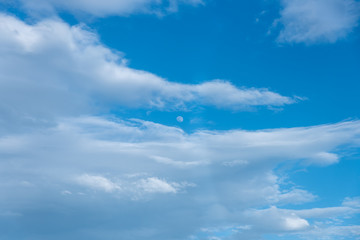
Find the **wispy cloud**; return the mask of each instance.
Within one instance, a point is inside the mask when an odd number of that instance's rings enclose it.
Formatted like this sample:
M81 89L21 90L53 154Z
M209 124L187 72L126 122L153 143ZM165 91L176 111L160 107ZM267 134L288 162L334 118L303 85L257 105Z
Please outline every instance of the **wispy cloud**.
M84 13L99 17L103 17L111 15L115 15L126 16L132 14L136 14L140 13L161 15L177 11L180 4L181 5L190 5L195 6L204 4L203 0L122 0L118 1L114 0L106 0L102 1L92 0L81 0L77 1L61 0L17 0L29 11L34 11L39 14L49 13L53 13L57 11L68 11L72 13Z
M301 43L301 42L309 44L323 42L334 43L340 39L344 39L350 33L351 33L358 24L360 16L360 5L358 1L352 0L282 0L282 9L280 12L280 18L274 22L276 24L280 24L282 28L277 40L282 43Z

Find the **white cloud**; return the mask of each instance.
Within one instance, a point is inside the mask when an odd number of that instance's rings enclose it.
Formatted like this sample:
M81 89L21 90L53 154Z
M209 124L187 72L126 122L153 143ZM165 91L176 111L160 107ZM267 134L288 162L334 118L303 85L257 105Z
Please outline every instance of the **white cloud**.
M149 122L137 120L126 121L122 120L111 121L97 117L85 117L79 118L63 120L57 131L86 132L87 136L93 136L93 141L86 140L83 147L91 151L106 151L118 153L120 149L122 153L134 153L141 154L144 158L153 160L161 164L176 167L190 166L195 167L203 165L217 164L242 168L250 167L264 161L275 164L285 161L301 161L305 164L326 165L337 163L334 161L325 161L317 156L334 151L340 146L351 145L357 148L360 135L360 121L352 121L326 125L283 129L270 129L254 131L239 130L223 131L198 131L190 135L177 128ZM234 161L245 161L247 164L227 164ZM124 143L128 148L123 149ZM331 156L337 153L333 152Z
M280 209L276 207L270 207L270 208L258 210L248 210L241 213L243 219L252 226L248 231L241 232L237 234L239 239L240 238L247 235L250 233L256 234L258 237L253 239L261 239L261 235L266 232L274 234L279 233L284 233L282 234L297 232L309 229L310 225L306 219L300 217L294 213L284 209Z
M128 197L134 200L138 200L147 196L145 194L167 193L179 193L179 191L187 187L194 187L194 184L185 183L167 182L166 180L153 177L141 178L142 174L132 174L130 177L125 175L122 178L118 177L113 180L103 176L99 175L82 174L82 175L76 177L75 182L80 185L86 187L90 189L99 190L110 193L113 193L117 196ZM71 193L69 190L61 192L66 194Z
M280 18L274 24L280 23L283 27L278 38L278 42L293 42L297 43L304 42L310 44L320 42L328 42L332 43L344 38L357 27L360 16L360 5L358 1L352 0L282 0L282 6L283 8L280 13Z
M296 102L293 98L282 96L266 89L239 88L226 81L218 80L196 84L184 84L171 82L151 73L130 68L120 54L114 52L102 45L95 34L82 26L70 26L58 20L44 20L33 25L28 24L15 18L0 13L0 69L1 73L0 86L1 101L0 106L1 124L11 131L21 131L27 127L52 126L54 118L61 116L73 116L85 114L92 114L107 110L112 107L122 106L136 108L153 108L165 110L184 109L200 105L211 105L219 108L236 109L244 109L257 106L280 106Z
M264 234L277 236L277 239L322 239L333 240L346 237L351 238L359 235L359 226L355 225L350 226L340 225L344 219L349 218L349 216L357 213L358 209L354 208L345 208L342 206L335 207L298 210L282 209L272 206L273 207L262 209L251 209L234 213L238 223L229 226L205 228L201 229L210 236L218 234L226 239L263 239ZM315 220L321 218L325 221L308 221L307 219ZM227 219L232 219L230 215ZM197 240L202 238L193 238Z
M54 12L55 11L61 11L65 10L74 13L86 13L94 16L101 17L112 15L126 16L130 14L142 13L163 15L164 14L177 11L179 5L184 4L195 6L204 4L203 0L105 0L101 1L93 0L79 0L75 1L67 0L19 0L28 10L37 12L41 14Z
M302 217L307 218L322 218L326 219L327 218L346 217L359 213L360 213L360 208L357 206L349 206L347 205L349 198L346 198L341 206L336 207L318 208L308 209L295 211L297 212L295 213Z
M350 226L338 225L342 223L341 219L345 219L352 215L359 213L359 209L357 208L338 206L339 207L317 208L300 210L280 209L276 207L271 207L266 209L256 210L249 210L244 212L244 217L248 223L252 224L252 226L249 230L249 232L241 232L236 235L239 237L243 237L250 233L258 235L256 239L261 239L261 234L265 232L274 234L278 233L282 233L281 236L292 237L296 236L302 239L338 239L338 237L355 237L359 232L359 226L354 225ZM307 219L324 219L324 222L314 221L314 223L310 223ZM336 222L330 220L335 220L337 217L340 221Z
M298 230L303 229L309 227L309 223L304 219L299 218L294 216L286 218L285 219L285 228L288 230Z
M279 203L284 203L286 204L291 203L300 204L314 201L316 198L317 197L310 193L305 190L299 189L293 189L293 190L285 192L282 193L277 196L279 198L275 200Z
M160 193L176 193L177 191L175 187L171 184L170 184L163 180L157 178L151 177L152 178L143 179L139 181L139 187L143 189L146 192L155 193L159 192Z
M155 156L150 157L156 161L156 162L161 163L178 167L182 168L185 167L190 167L200 165L204 165L208 164L206 162L188 161L175 161L172 159L166 157L156 156Z
M120 186L108 179L102 176L96 176L85 174L78 177L77 178L77 182L82 185L87 186L94 189L102 190L106 192L112 192L116 190L120 190L121 189Z
M313 156L317 159L318 159L319 164L329 165L330 164L337 163L339 160L339 156L335 154L326 152L320 152Z
M232 108L238 109L248 106L271 105L279 106L285 104L293 103L294 99L285 98L278 94L270 91L266 89L254 89L256 88L248 89L239 89L230 83L225 81L218 80L216 81L208 82L195 86L195 93L199 98L201 102L219 107ZM267 104L272 102L274 104Z
M324 165L323 159L313 158L319 153L336 151L341 146L344 154L346 145L357 147L360 133L360 123L356 121L302 128L276 129L253 131L236 130L220 132L212 131L199 131L189 135L185 133L180 129L153 123L135 120L130 121L118 120L112 121L97 117L82 117L84 118L64 119L56 128L49 131L45 134L25 134L18 137L27 144L17 146L16 152L9 153L5 148L1 150L0 154L23 156L38 156L39 160L35 160L33 167L41 167L58 168L59 174L63 171L80 174L76 171L94 172L100 174L85 175L80 178L82 184L110 192L121 189L129 189L121 184L125 182L129 185L137 185L149 190L154 186L163 187L159 192L164 191L174 192L178 188L172 182L180 183L184 181L193 182L199 186L206 183L209 172L219 172L218 181L212 183L212 188L216 189L221 199L229 204L240 203L245 207L271 203L271 204L302 203L315 200L315 196L307 191L298 189L287 190L281 189L281 182L272 170L277 164L292 161L298 161L307 164ZM104 172L110 171L112 176L141 173L151 173L149 177L138 177L134 179L114 181L103 177ZM232 181L228 181L226 175L234 169L238 172ZM52 161L42 162L43 156L51 155ZM172 181L161 184L162 179L169 179ZM230 163L245 162L247 164L227 164ZM203 196L211 194L204 191ZM16 142L16 135L11 138ZM61 154L54 154L60 150Z

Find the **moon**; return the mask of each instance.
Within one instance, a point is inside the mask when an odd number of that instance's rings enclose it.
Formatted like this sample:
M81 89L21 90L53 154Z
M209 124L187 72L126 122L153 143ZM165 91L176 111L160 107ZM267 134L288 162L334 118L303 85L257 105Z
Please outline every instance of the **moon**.
M178 116L176 119L179 123L183 122L183 117L182 116Z

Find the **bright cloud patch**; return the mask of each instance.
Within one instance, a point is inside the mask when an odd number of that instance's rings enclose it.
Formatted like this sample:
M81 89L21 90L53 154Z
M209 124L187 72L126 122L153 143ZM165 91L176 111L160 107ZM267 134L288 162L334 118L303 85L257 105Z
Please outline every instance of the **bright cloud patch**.
M278 42L293 42L298 43L303 42L307 43L326 42L332 43L347 36L358 24L360 13L360 6L358 1L352 0L282 0L283 8L280 13L281 17L278 21L283 25L283 27L278 38Z

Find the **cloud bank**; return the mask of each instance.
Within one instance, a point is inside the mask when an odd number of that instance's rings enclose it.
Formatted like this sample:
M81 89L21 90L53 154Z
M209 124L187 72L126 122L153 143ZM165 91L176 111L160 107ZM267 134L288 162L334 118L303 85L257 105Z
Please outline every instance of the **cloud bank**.
M198 131L190 135L177 128L140 120L127 120L89 116L62 119L52 128L34 133L10 134L0 140L1 169L7 169L1 176L1 212L10 211L18 215L4 215L0 220L8 222L1 227L22 228L27 238L42 233L41 221L50 221L54 235L71 239L87 236L97 239L108 235L110 239L120 235L124 239L140 239L145 236L149 239L200 239L193 236L217 237L217 229L231 229L231 234L224 239L242 238L259 239L265 234L286 234L290 236L312 236L329 231L327 236L341 236L344 229L358 226L336 225L326 222L331 218L346 219L359 213L359 198L346 198L341 206L295 210L280 207L298 205L316 200L317 196L294 184L284 185L281 177L274 169L280 164L321 165L336 164L346 152L359 147L360 121L352 121L311 127L249 131L242 130L220 131ZM43 210L48 202L60 207L45 213L40 220L27 225L37 211ZM90 220L69 225L64 225L63 219L90 219ZM12 225L10 219L16 218L16 224ZM335 229L340 230L335 234L331 233ZM96 219L91 219L92 215L97 215Z

